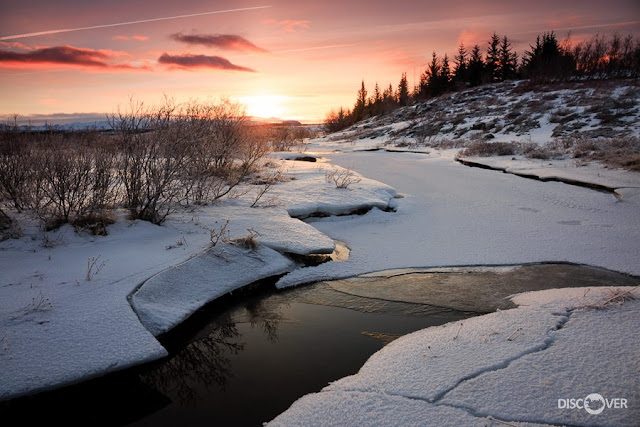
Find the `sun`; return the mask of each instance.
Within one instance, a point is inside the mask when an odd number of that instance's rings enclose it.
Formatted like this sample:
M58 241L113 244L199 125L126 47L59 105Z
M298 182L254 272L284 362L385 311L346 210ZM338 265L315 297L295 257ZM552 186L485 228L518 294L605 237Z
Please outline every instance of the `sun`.
M247 114L250 116L264 118L271 118L273 117L282 118L286 111L282 104L286 97L278 95L252 95L240 98L240 102L247 106Z

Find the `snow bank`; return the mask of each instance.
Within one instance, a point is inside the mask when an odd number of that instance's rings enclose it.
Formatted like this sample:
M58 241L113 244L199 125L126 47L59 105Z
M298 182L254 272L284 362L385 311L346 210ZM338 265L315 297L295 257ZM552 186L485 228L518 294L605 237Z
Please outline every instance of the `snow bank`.
M390 203L396 195L395 189L378 181L362 177L359 173L347 168L326 164L287 161L288 172L294 179L285 186L275 187L270 194L282 203L292 217L306 217L320 214L333 215L343 215L356 211L374 208L385 209L389 208ZM342 173L352 174L351 183L345 188L336 188L336 184L326 178L326 173L335 170Z
M497 156L495 157L465 157L464 160L502 170L508 173L519 175L536 177L545 180L564 180L588 185L592 184L613 189L624 188L640 188L640 174L628 170L606 167L600 163L594 162L581 166L577 166L575 160L570 159L558 160L540 160L528 159L522 156Z
M273 421L273 425L318 425L334 411L342 416L342 424L377 424L376 419L362 414L360 409L372 408L376 411L393 397L398 403L397 408L387 407L386 420L407 419L409 423L439 425L484 423L488 420L579 425L634 425L639 416L640 378L635 361L640 347L640 335L637 325L640 320L640 300L628 301L621 306L613 303L603 309L589 308L609 300L613 292L634 291L637 298L640 294L636 288L573 288L535 292L521 295L513 299L520 307L416 332L396 340L372 356L357 374L334 382L319 393L305 396ZM591 415L583 409L559 409L558 399L582 398L592 393L600 393L606 398L626 398L629 406L625 409L605 408L601 415ZM407 418L407 405L418 414L420 418ZM442 413L446 409L456 409L453 413ZM349 410L352 403L358 410Z
M179 265L164 271L146 281L131 297L131 302L143 325L154 335L160 335L177 325L207 303L225 294L263 278L283 273L291 269L295 265L292 261L272 249L261 247L254 251L231 244L221 244L202 254Z
M363 174L391 185L407 197L393 200L397 205L397 212L390 213L374 210L362 216L321 218L309 222L318 230L334 239L346 242L351 250L350 259L342 263L331 263L299 269L281 278L277 286L284 287L321 280L339 279L385 269L441 266L522 264L534 262L563 261L600 267L636 275L640 275L640 197L626 190L621 200L610 194L555 182L540 182L494 171L467 167L455 162L447 154L441 157L412 153L359 152L327 155L342 166L349 164Z
M302 215L317 212L342 214L361 207L386 207L395 192L387 185L364 179L346 189L338 189L323 178L332 165L274 160L289 168L288 179L275 184L263 201L264 207L250 207L260 186L247 185L239 189L239 196L206 207L188 208L174 214L161 226L139 221L127 221L123 211L117 223L109 227L109 236L99 237L76 233L69 225L45 234L35 226L24 226L24 237L0 242L0 401L73 383L162 357L167 353L154 337L174 326L208 301L254 281L295 268L292 262L276 251L303 255L333 252L335 245L333 240L313 227L288 215L292 212ZM219 232L227 223L228 238L233 240L254 233L259 246L258 250L252 251L221 243L217 251L209 251L211 228ZM132 300L140 320L126 298L136 290Z

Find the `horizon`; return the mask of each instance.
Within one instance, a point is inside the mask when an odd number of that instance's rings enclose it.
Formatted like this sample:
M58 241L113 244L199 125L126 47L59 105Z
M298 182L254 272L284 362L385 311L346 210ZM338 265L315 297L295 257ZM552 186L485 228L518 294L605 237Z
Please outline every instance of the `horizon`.
M300 4L291 0L283 0L261 3L222 1L213 6L200 0L177 4L167 0L130 3L119 0L105 4L88 4L75 0L57 2L54 6L43 0L33 0L6 7L0 18L3 32L0 36L0 89L5 94L0 102L0 117L9 118L17 114L24 120L63 120L78 121L78 117L104 116L115 111L132 97L149 104L158 104L165 94L181 102L191 100L208 101L225 97L246 104L248 116L319 123L331 109L352 106L360 81L364 80L370 91L377 81L383 87L396 86L405 71L411 87L415 86L433 52L452 57L461 42L469 49L477 43L485 53L487 41L493 32L508 36L519 58L540 33L552 31L562 40L569 31L574 42L588 39L597 34L640 35L640 7L634 1L616 0L604 4L595 1L539 2L488 2L480 4L464 0L455 0L446 4L403 0L395 3L354 1L346 3Z

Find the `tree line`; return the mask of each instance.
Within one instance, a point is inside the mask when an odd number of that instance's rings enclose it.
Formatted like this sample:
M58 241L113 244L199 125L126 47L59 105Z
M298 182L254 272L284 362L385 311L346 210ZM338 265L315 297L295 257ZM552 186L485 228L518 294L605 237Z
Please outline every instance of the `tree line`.
M640 74L640 41L631 35L623 36L617 33L610 36L596 35L587 41L572 43L570 33L562 43L557 38L553 30L539 36L520 57L513 49L511 41L506 35L501 36L494 32L487 44L484 54L477 43L470 50L461 42L452 61L447 54L441 57L434 52L429 63L414 88L410 91L406 73L403 73L396 89L391 84L381 91L378 81L370 95L363 80L352 109L342 107L329 113L325 120L326 130L333 132L343 129L359 121L383 114L416 101L422 100L480 85L518 79L528 79L535 83L543 83L576 80L619 78L637 78Z

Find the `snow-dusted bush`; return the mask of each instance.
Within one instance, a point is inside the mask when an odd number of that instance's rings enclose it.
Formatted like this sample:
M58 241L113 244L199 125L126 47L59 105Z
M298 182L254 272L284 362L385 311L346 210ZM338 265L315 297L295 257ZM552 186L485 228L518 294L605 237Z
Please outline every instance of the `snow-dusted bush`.
M357 183L361 181L361 177L356 173L352 170L348 168L333 168L335 169L328 170L325 174L325 178L327 182L333 182L337 188L344 189L348 188L352 184Z

